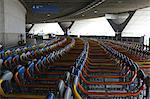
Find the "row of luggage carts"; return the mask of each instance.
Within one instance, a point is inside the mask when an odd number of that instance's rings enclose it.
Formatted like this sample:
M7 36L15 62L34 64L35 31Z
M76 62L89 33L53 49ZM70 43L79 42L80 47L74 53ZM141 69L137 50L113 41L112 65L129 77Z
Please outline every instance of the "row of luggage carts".
M38 46L34 46L19 48L12 50L3 51L1 52L0 67L1 72L0 85L0 97L5 99L17 99L15 98L22 99L22 98L29 99L54 99L54 97L61 98L69 99L69 95L71 91L72 90L68 87L63 88L65 89L60 88L59 80L62 80L67 81L68 78L69 80L69 74L71 73L67 72L74 64L75 59L79 56L83 49L83 42L81 39L67 38L56 38L52 40L52 41L41 44Z
M123 47L113 42L93 40L94 39L85 40L77 38L63 37L58 37L60 38L55 38L47 42L38 45L28 46L10 50L2 51L0 53L0 74L1 72L0 81L0 97L3 99L56 99L117 99L140 99L149 98L148 91L144 91L147 87L148 78L147 76L139 64L126 53L122 53Z
M114 41L110 41L108 42L107 40L106 44L108 44L118 51L124 54L137 63L141 69L145 72L145 74L149 76L150 74L150 51L147 50L139 51L138 48L129 46L127 43L127 45L120 43L122 42L115 43Z
M139 60L150 61L150 50L142 49L144 48L138 45L139 44L125 43L124 41L124 43L117 41L119 42L112 41L108 40L110 41L106 41L110 43L118 46L117 49L119 46L130 52L130 54L134 54L134 55L139 57L141 59Z
M72 84L73 92L74 94L77 99L142 99L146 98L149 99L150 97L147 95L148 93L144 91L147 78L144 72L140 69L139 65L125 55L121 53L109 46L102 42L93 40L90 40L88 45L87 43L87 53L85 50L85 53L78 64L79 65L75 65L72 71L72 75L74 75L73 86Z

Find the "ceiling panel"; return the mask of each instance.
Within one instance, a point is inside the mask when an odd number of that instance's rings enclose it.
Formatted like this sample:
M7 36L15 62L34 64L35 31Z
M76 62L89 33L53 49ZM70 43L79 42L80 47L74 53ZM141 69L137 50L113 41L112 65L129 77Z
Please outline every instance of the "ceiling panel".
M25 6L27 9L27 23L40 23L44 22L65 21L69 21L82 19L93 18L101 16L103 16L107 13L118 13L130 11L133 11L140 8L149 7L150 5L150 0L20 0ZM49 12L44 13L45 10L40 13L34 12L33 9L34 6L43 6L43 9L45 6L49 6L50 8ZM92 8L86 11L84 8L90 8L92 3L93 3ZM99 4L94 4L94 2L103 2ZM79 12L82 11L82 13L75 14L77 13L75 12ZM83 11L84 9L85 11Z

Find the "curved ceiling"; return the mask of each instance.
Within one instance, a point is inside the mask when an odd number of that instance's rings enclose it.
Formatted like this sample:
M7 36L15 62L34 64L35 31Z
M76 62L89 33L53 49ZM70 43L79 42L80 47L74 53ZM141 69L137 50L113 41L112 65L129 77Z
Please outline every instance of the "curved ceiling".
M123 12L132 11L142 8L150 6L150 0L20 0L21 3L26 7L27 11L27 23L39 23L54 22L71 21L83 19L93 18L103 16L107 13L119 13Z

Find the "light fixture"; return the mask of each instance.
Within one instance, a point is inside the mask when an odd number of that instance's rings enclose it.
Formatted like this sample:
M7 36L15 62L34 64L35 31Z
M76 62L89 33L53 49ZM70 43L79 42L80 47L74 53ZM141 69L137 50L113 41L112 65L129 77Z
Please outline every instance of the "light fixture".
M50 17L50 14L47 14L47 17Z
M95 15L98 11L96 10L94 11Z

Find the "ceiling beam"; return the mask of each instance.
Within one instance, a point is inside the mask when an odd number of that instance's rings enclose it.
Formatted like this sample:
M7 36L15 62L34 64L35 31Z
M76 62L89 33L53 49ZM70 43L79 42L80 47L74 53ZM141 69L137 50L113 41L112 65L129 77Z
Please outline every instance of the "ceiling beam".
M26 3L35 3L33 4L38 3L68 3L66 2L70 3L81 2L90 2L87 0L66 0L62 2L62 0L22 0Z
M73 17L88 11L98 6L107 0L96 0L94 1L88 5L79 10L72 13L73 14L68 14L63 16L51 19L50 20L59 20L64 19L69 17ZM49 20L45 20L48 21L49 21Z

